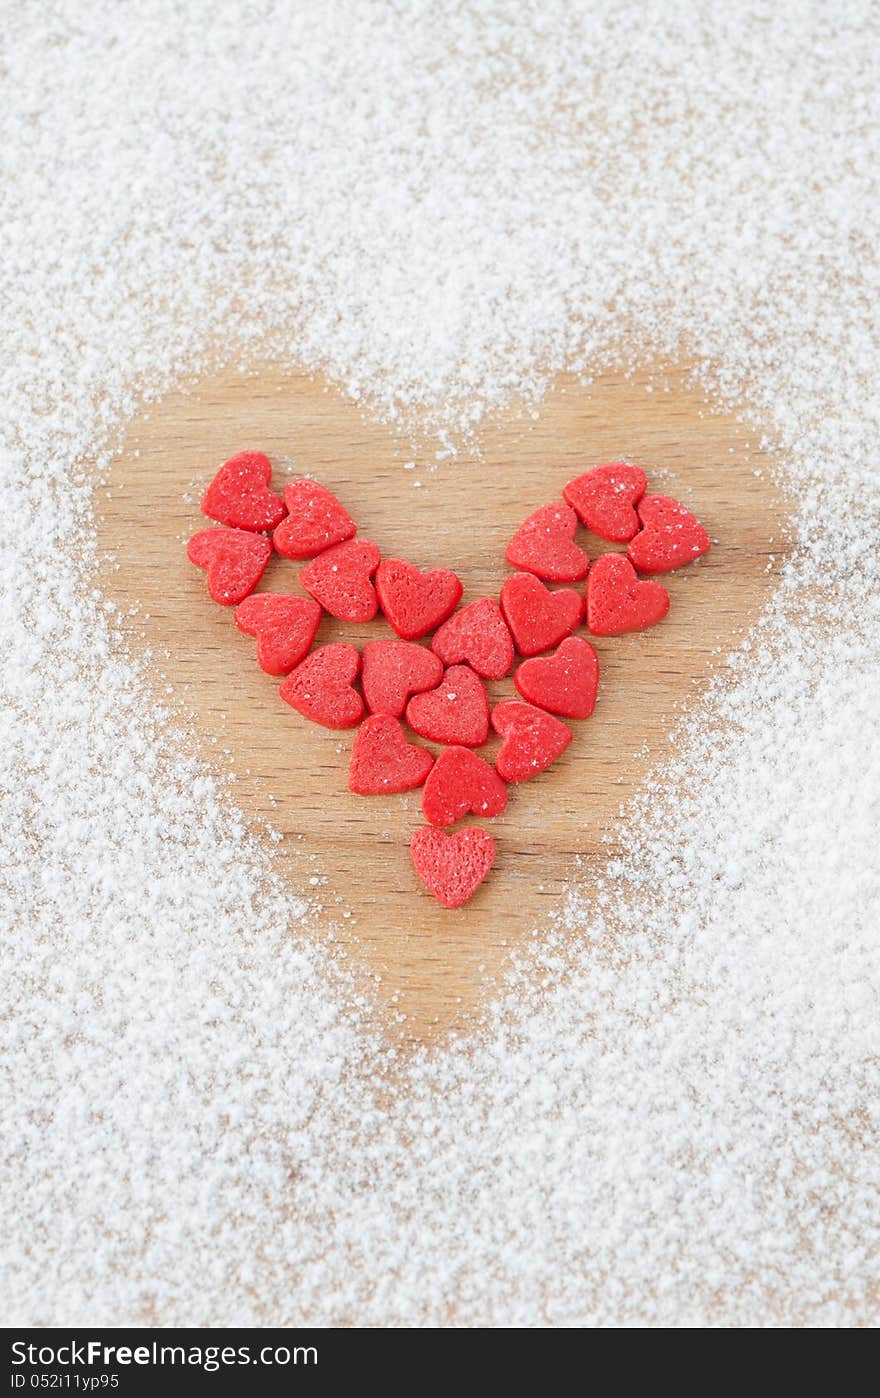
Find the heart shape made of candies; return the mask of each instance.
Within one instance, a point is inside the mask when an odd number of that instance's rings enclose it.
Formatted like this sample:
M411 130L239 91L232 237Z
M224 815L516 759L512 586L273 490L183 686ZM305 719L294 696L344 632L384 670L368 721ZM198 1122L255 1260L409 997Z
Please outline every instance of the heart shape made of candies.
M234 607L237 626L256 639L258 663L267 674L283 677L279 696L301 714L332 729L358 728L350 759L349 788L361 796L391 795L421 787L425 825L414 833L410 848L412 865L425 887L447 908L461 908L481 885L495 862L493 835L477 827L446 834L446 829L470 814L486 821L505 810L509 787L539 774L563 753L573 737L568 721L589 719L596 702L600 668L594 648L577 628L603 638L643 629L661 621L670 607L666 588L649 578L692 562L711 548L708 533L689 510L671 497L648 493L645 473L635 465L618 461L586 471L564 487L561 498L532 512L507 545L506 559L513 569L497 598L481 597L461 605L463 585L451 569L421 570L405 559L383 559L376 544L358 537L356 522L328 488L305 476L293 480L279 496L271 487L272 463L262 452L246 450L222 465L202 498L202 512L222 527L200 530L188 541L189 560L206 571L209 594L216 603ZM398 638L370 640L363 648L339 641L312 649L323 611L344 622L369 623L381 610ZM299 580L308 597L255 591L273 552L304 563ZM520 698L500 701L490 711L484 681L507 677L518 655L513 681ZM626 549L591 560L576 538L580 526ZM477 753L492 729L503 738L494 765ZM404 722L416 736L442 746L438 756L407 737Z

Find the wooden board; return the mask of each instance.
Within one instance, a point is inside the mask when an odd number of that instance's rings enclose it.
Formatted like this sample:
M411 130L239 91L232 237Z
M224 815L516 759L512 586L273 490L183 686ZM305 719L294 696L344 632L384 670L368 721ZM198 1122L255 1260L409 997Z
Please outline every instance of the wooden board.
M472 450L454 460L436 460L436 446L414 458L412 446L319 379L266 370L252 377L217 376L135 418L98 503L100 547L116 557L104 570L103 586L126 610L137 601L143 613L131 622L132 638L169 655L155 666L157 691L168 684L197 718L208 762L237 774L236 800L247 814L284 832L274 855L293 888L322 902L316 936L337 929L351 956L378 978L378 1001L392 1035L425 1042L465 1025L487 996L512 946L547 922L580 855L579 878L586 883L613 850L620 808L665 750L676 707L704 686L718 657L752 622L767 599L784 552L785 509L755 438L730 416L714 414L681 366L654 366L651 375L606 374L588 390L564 378L541 406L538 418L518 410L486 426ZM718 544L705 560L664 579L672 596L670 616L649 633L596 642L602 674L598 707L559 762L532 783L513 789L506 814L491 824L498 846L497 867L466 909L447 912L420 888L410 867L407 844L420 819L419 795L366 799L348 793L347 766L352 737L311 725L279 700L276 682L256 668L253 640L238 633L229 611L209 602L202 575L185 560L185 539L202 524L196 501L220 460L248 446L272 456L278 486L295 473L312 473L336 493L384 553L457 570L465 585L465 600L500 591L505 542L530 510L556 497L570 477L603 460L625 457L644 465L653 488L680 497L697 512ZM391 634L383 621L351 629L325 617L316 642ZM277 558L268 569L261 587L298 592L297 564ZM490 687L492 699L514 693L511 679ZM582 540L593 553L610 546L587 536Z

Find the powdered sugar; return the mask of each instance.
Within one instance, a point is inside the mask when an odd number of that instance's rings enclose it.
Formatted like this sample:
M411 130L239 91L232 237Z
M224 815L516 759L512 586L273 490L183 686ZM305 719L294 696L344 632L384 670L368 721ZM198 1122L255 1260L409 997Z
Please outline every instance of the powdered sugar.
M2 655L0 892L8 974L2 1074L7 1319L47 1323L283 1321L538 1324L852 1324L870 1321L880 1281L877 1166L880 768L877 443L880 424L876 163L880 27L872 5L681 5L329 4L257 8L142 3L136 12L71 2L44 16L9 14L0 127L7 291L2 320ZM88 580L90 487L139 392L157 394L216 354L248 365L267 353L326 369L356 395L443 433L429 469L454 472L450 449L480 415L515 393L533 402L555 369L674 349L682 340L703 360L706 382L747 407L786 452L800 493L797 555L765 623L677 738L675 759L631 817L626 853L598 889L573 877L569 906L522 957L479 1034L403 1065L381 1044L357 970L310 932L306 904L325 875L303 852L302 902L292 904L227 798L186 753L186 738L143 700L137 670L117 653L111 612Z

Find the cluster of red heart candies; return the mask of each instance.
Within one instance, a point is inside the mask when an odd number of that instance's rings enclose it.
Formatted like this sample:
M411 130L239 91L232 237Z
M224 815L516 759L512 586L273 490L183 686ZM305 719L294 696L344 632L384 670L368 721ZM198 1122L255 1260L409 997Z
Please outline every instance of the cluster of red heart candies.
M256 638L261 669L283 679L280 696L302 715L335 730L360 726L351 753L349 788L360 795L386 795L423 787L422 808L427 823L411 839L411 860L423 884L448 908L461 907L482 883L494 863L495 842L488 832L472 827L447 836L443 830L470 814L487 820L505 810L508 784L522 783L545 769L568 745L573 734L564 719L587 719L595 707L599 670L595 649L574 631L584 622L592 635L613 636L654 625L669 611L664 587L636 575L669 572L707 552L711 544L705 529L683 505L667 496L646 494L645 472L625 462L599 466L567 484L562 498L531 513L507 546L506 560L515 570L501 587L500 599L481 597L459 608L463 584L448 568L423 572L407 560L381 557L377 545L357 537L357 525L333 494L311 478L294 479L280 496L270 488L272 465L262 452L242 452L222 465L202 500L202 513L226 527L201 530L188 541L188 559L207 571L208 592L218 604L234 606L238 628ZM311 649L323 611L347 623L368 623L381 609L399 639L375 639L362 647L336 642ZM274 550L286 558L309 561L299 574L307 597L254 591ZM501 701L490 711L483 680L500 680L512 669L515 651L523 658L513 675L521 699ZM603 554L592 563L575 538L579 525L627 550ZM488 741L490 726L503 738L494 766L473 751ZM438 756L407 739L403 719L417 736L443 746ZM586 579L585 594L569 585L550 590L545 583L572 584ZM430 648L417 643L432 634Z

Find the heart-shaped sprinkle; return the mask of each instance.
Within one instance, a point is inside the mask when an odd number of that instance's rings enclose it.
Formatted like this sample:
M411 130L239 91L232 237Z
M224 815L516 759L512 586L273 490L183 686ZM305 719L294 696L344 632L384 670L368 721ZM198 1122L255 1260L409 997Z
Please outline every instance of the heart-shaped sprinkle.
M711 546L709 535L693 514L677 500L661 495L646 495L637 507L642 528L629 544L626 554L634 567L643 573L652 574L673 570L708 552Z
M368 709L374 713L389 714L397 718L402 717L408 700L411 696L436 687L442 679L443 666L439 658L424 647L408 641L387 639L379 639L366 643L362 656L362 689Z
M352 750L349 773L349 787L352 792L361 795L378 795L400 793L422 786L434 763L433 755L426 749L407 742L400 720L389 715L374 714L367 717L358 730Z
M553 656L528 659L519 666L514 677L515 687L526 701L543 709L566 718L583 720L590 716L595 706L599 674L598 658L592 645L582 638L573 636L563 640Z
M647 484L645 473L638 467L620 461L597 467L568 483L563 490L564 499L576 512L582 524L596 535L613 542L624 543L632 539L640 528L636 506L644 495Z
M285 675L297 665L308 652L313 642L321 617L321 608L314 600L283 594L261 593L250 596L235 609L234 620L241 631L257 638L257 656L259 665L266 673L276 676Z
M285 504L281 497L268 488L272 472L271 462L264 453L256 451L244 451L232 457L222 465L204 494L201 505L202 514L228 526L251 531L271 531L285 516Z
M349 622L366 622L372 620L378 609L378 600L371 578L379 566L380 552L376 545L368 541L353 539L328 549L317 557L300 572L300 581L305 590L328 612L337 619Z
M512 700L499 703L492 712L492 726L504 739L496 760L496 770L503 780L510 783L523 783L544 770L571 743L572 731L558 719L528 703Z
M468 748L453 745L442 750L428 777L423 794L422 807L426 819L434 826L449 826L468 814L484 817L493 817L503 812L507 803L506 786L490 763Z
M469 747L478 747L487 740L489 726L488 703L484 687L480 679L467 666L453 666L445 671L440 685L433 690L417 695L408 702L406 713L406 720L416 733L429 740L446 745L460 744Z
M462 585L455 573L447 569L440 569L423 572L406 560L391 558L382 560L376 575L376 589L382 611L397 634L407 640L419 639L435 629L453 612L462 595Z
M632 565L624 555L609 553L595 560L586 588L587 622L590 631L596 636L614 636L647 628L659 622L669 611L669 595L661 584L639 579Z
M427 889L446 907L452 909L463 906L473 895L486 878L494 863L495 845L491 835L480 829L468 829L449 835L428 825L416 831L412 838L410 849L412 862L418 876Z
M276 551L283 556L293 559L311 558L327 549L350 539L356 534L356 524L335 496L321 484L306 478L298 478L285 487L284 500L288 515L274 532L273 540Z
M334 729L347 729L359 723L363 714L363 702L359 693L352 687L360 667L360 656L356 647L347 643L334 643L318 648L290 673L279 689L280 696L302 715L324 726Z
M510 632L497 602L492 598L480 598L468 604L448 619L438 630L431 643L431 649L445 665L467 663L482 678L497 680L507 675L513 660L513 646Z
M558 582L574 582L586 577L590 564L589 556L573 542L579 521L575 511L566 504L556 503L542 507L530 515L511 540L506 551L506 559L511 566L531 573L547 581Z
M188 559L195 565L206 570L208 591L213 600L222 605L236 605L244 600L259 583L272 552L271 543L264 535L231 528L218 528L199 531L189 541L187 548Z
M527 573L517 573L507 578L501 589L501 609L512 634L518 651L524 656L531 656L554 647L578 626L583 616L583 599L579 593L571 589L548 590L537 578Z

